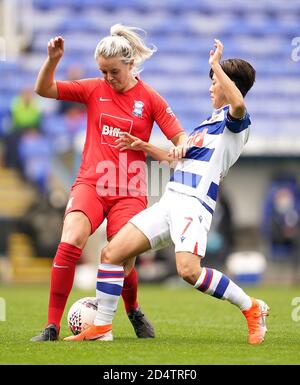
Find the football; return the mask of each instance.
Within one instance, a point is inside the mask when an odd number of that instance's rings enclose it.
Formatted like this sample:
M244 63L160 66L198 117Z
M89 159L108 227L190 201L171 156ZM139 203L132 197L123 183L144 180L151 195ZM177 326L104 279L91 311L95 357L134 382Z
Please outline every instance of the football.
M93 324L97 311L97 301L96 297L86 297L78 300L70 307L67 317L68 326L74 335L77 335L89 326Z

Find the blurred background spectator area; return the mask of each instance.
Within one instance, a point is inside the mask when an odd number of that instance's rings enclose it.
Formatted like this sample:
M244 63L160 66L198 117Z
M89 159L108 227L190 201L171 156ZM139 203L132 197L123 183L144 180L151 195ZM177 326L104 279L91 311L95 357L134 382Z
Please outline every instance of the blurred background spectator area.
M300 64L293 52L292 40L299 34L300 4L298 0L266 0L246 2L241 0L196 0L192 1L170 0L165 1L151 0L0 0L0 35L1 39L0 66L0 194L1 198L0 211L1 221L15 228L17 222L28 210L33 201L40 201L44 209L52 192L66 194L77 172L85 133L85 111L79 104L63 103L35 96L33 90L37 73L47 53L47 42L52 36L61 35L65 38L65 54L57 69L57 79L71 79L100 76L94 57L94 50L99 40L108 34L112 24L119 23L140 27L147 31L147 43L157 45L158 51L145 65L141 78L160 92L168 101L172 109L188 132L212 112L208 96L209 80L208 52L213 47L213 38L219 38L224 44L224 58L239 57L249 61L257 71L257 81L245 100L252 122L251 135L242 157L224 181L223 188L230 211L230 222L234 230L226 240L226 250L258 249L270 240L269 222L266 217L270 211L265 209L275 172L282 175L292 174L296 186L299 182L300 130ZM152 143L163 147L167 144L155 127L152 136ZM210 249L212 253L221 239L213 226ZM0 254L6 255L9 245L9 236L3 236ZM149 205L159 198L150 196ZM225 261L228 252L219 258ZM262 222L265 230L261 231Z

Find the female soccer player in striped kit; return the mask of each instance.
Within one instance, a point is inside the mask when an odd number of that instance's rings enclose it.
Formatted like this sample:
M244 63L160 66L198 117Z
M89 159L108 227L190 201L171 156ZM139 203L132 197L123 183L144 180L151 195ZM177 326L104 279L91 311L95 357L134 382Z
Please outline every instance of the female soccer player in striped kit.
M129 133L139 138L144 142L148 142L155 121L166 137L176 146L184 142L185 136L183 129L168 105L160 95L137 76L140 71L140 65L154 53L156 49L147 47L137 28L117 24L111 27L110 35L102 39L96 47L95 59L104 78L83 79L76 81L55 81L55 70L64 52L64 41L62 37L55 37L48 42L48 56L39 73L34 90L41 96L60 100L73 101L85 104L87 109L87 130L81 165L75 182L71 190L69 202L66 209L61 241L58 247L52 266L47 326L42 333L32 338L32 341L57 340L59 333L61 318L73 283L75 266L89 237L107 217L107 239L111 240L118 231L135 215L147 207L145 175L134 166L136 162L145 166L146 156L144 150L132 151L124 151L121 156L116 141L122 133ZM127 268L130 273L125 279L122 294L128 316L138 337L143 338L154 338L154 329L140 309L137 299L137 273L132 267L134 262ZM137 175L142 188L132 183Z
M255 71L249 63L240 59L229 59L220 63L223 47L219 40L215 40L216 51L211 50L209 60L212 83L210 90L212 104L215 109L211 117L204 121L192 132L187 141L188 149L185 156L178 164L162 198L158 203L138 214L128 223L102 251L97 295L99 300L98 312L94 324L78 335L65 338L72 341L109 339L112 335L112 322L118 299L118 292L122 286L124 271L123 266L125 261L151 248L160 248L173 241L175 247L177 271L182 278L198 290L219 299L225 299L239 308L245 317L248 325L248 343L259 344L263 342L266 330L265 319L269 309L264 301L249 297L245 292L223 273L211 268L201 267L202 259L205 255L207 237L216 203L218 187L221 180L239 157L248 138L250 121L244 102L244 97L255 82ZM135 142L138 148L143 148L143 144L127 134L122 143L123 147L129 148ZM126 250L126 258L122 252Z

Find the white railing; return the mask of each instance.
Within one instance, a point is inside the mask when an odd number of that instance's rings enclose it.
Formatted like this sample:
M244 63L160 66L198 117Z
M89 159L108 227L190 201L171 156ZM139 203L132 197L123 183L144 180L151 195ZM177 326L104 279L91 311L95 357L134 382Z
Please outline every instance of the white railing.
M18 56L21 50L25 48L30 43L32 35L33 25L33 9L32 0L0 0L0 60L13 59Z

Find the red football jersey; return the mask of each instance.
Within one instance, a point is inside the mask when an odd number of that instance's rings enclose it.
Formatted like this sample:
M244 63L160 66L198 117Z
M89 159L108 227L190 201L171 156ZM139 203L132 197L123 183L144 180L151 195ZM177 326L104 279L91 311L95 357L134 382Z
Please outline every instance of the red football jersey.
M141 183L146 187L145 174L140 166L145 167L146 154L142 151L128 150L120 152L116 147L115 142L121 132L127 132L145 141L149 141L154 121L156 122L166 137L170 139L184 130L166 102L156 91L139 79L134 87L123 93L116 92L104 79L93 78L74 81L57 81L58 99L83 103L87 108L87 130L81 165L77 176L76 183L82 182L98 186L100 195L105 195L104 189L108 195L127 195L129 185L131 193L135 190L141 192ZM135 189L134 184L138 183Z

